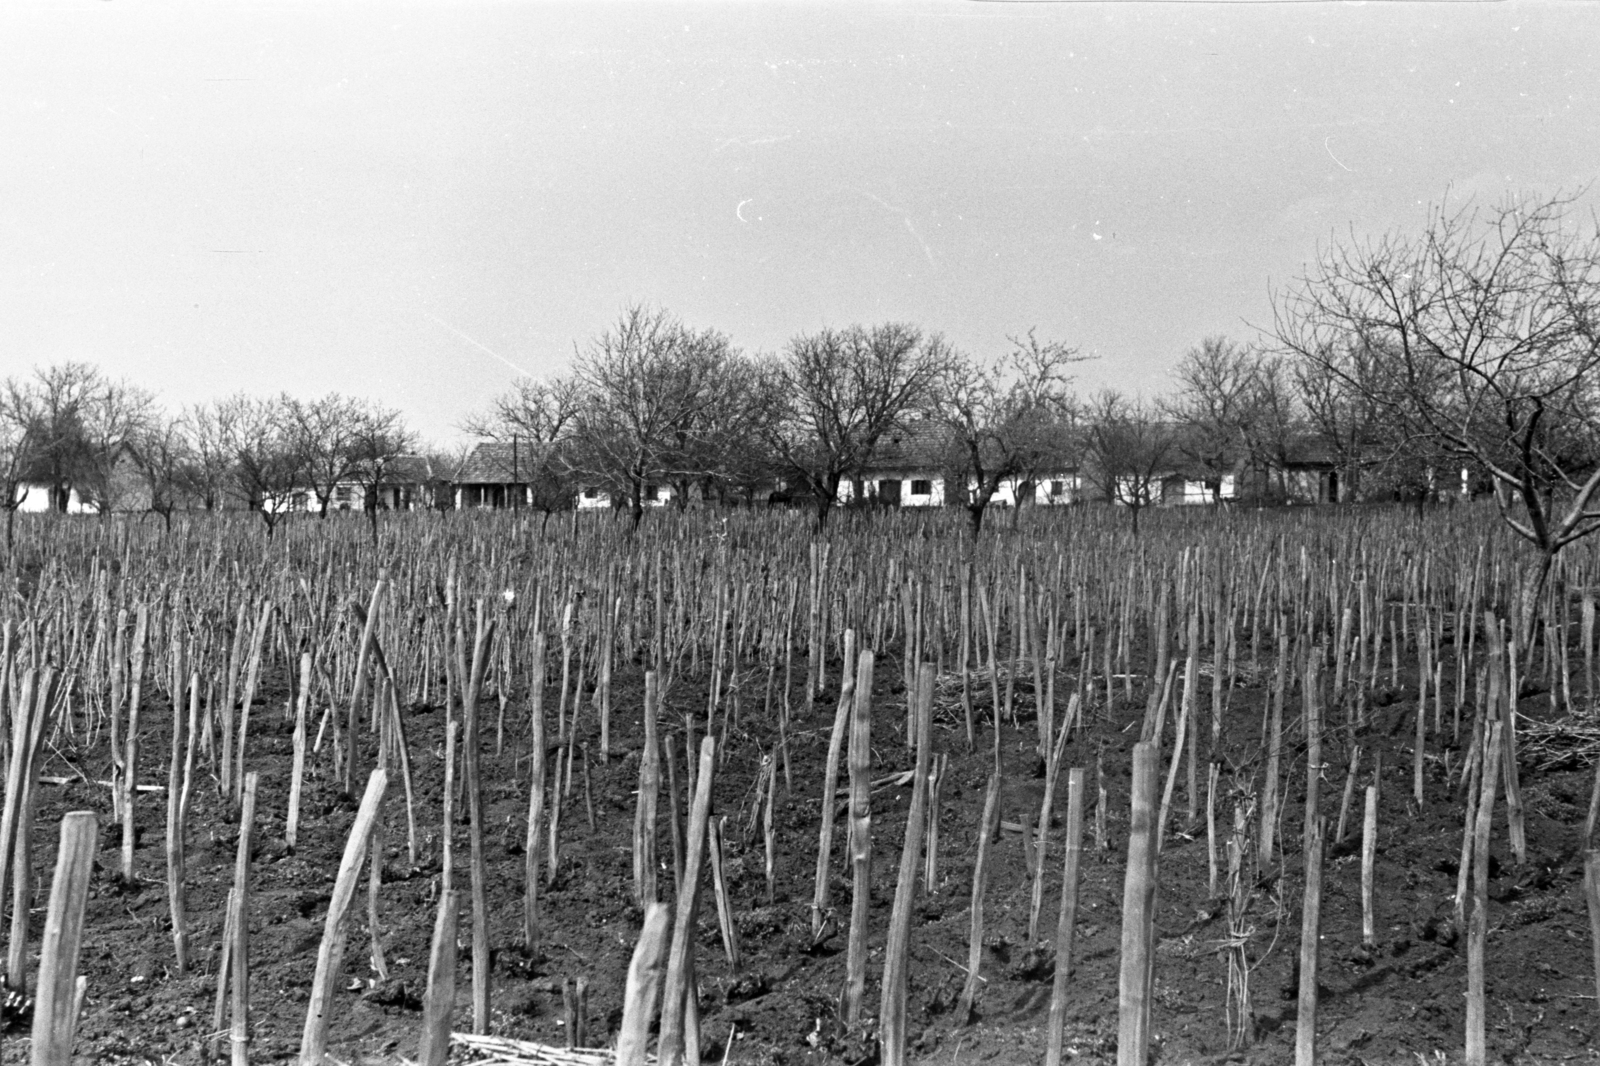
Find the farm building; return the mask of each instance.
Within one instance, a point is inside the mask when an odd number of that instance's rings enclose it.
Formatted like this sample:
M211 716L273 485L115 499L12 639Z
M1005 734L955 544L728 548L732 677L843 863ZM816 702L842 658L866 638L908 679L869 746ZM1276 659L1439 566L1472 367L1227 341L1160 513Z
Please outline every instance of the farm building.
M42 484L25 482L17 486L17 495L14 499L21 500L16 509L23 513L35 513L54 512L74 514L98 513L98 508L91 502L86 502L74 486L63 489Z
M962 505L977 489L977 478L969 476L962 480L960 452L954 440L940 427L927 423L915 423L898 429L881 441L870 464L855 478L841 482L837 501L844 505L856 500L873 501L889 507L932 507ZM1044 471L1031 478L1020 477L1004 480L990 503L997 506L1070 504L1081 498L1082 483L1076 469Z
M611 494L604 489L588 485L576 494L576 507L580 510L590 510L607 508L615 506L627 506L626 497L614 502ZM645 507L663 507L674 500L674 491L670 485L647 484L642 491L642 502Z
M450 480L454 495L454 506L459 509L506 508L532 505L536 487L548 479L551 450L549 446L518 442L484 441L475 445Z
M442 495L448 501L450 486L435 471L431 460L424 456L408 455L395 457L386 464L383 475L371 490L372 503L377 509L393 511L431 509L437 506ZM338 510L365 510L368 505L369 486L363 480L347 479L336 484L329 509Z

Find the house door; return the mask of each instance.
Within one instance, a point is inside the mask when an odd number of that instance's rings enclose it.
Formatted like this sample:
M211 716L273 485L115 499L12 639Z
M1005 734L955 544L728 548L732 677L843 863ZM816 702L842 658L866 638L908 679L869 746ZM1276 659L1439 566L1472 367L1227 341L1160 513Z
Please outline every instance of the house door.
M898 507L901 503L901 492L902 482L898 479L881 479L878 484L880 501L886 505Z

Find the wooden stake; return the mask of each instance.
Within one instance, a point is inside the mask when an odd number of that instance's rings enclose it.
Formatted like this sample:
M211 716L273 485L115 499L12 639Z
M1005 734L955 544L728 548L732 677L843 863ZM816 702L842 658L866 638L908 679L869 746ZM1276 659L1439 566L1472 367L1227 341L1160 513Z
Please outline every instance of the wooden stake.
M199 703L199 676L197 672L189 677L187 730L183 729L183 722L175 704L173 712L173 762L169 774L167 845L168 895L177 974L184 975L188 968L188 935L186 915L186 836L188 805ZM181 760L179 738L183 738Z
M1353 803L1361 753L1360 745L1352 745L1346 781L1342 797L1334 839L1337 845L1345 840L1347 820Z
M940 834L941 793L949 763L949 753L941 753L933 762L927 780L928 795L925 857L924 890L930 894L938 890L938 869Z
M288 805L285 828L285 841L291 850L296 848L305 763L307 715L312 685L312 655L307 652L302 654L300 664L300 686L297 694L293 740L293 757Z
M17 809L5 813L15 827L12 846L11 889L13 908L7 968L11 988L25 988L32 895L32 835L37 805L37 789L39 773L39 755L54 688L47 684L38 691L31 714L19 715L19 720L26 719L26 728L13 739L13 749L20 757L20 791L16 798ZM6 884L0 879L0 888Z
M1062 890L1056 934L1055 966L1048 1026L1046 1066L1060 1066L1062 1060L1068 988L1071 974L1082 847L1085 776L1083 768L1074 767L1068 772L1068 804Z
M657 721L659 694L658 671L650 670L645 673L644 740L640 760L640 777L634 829L633 865L636 901L642 909L657 900L657 809L659 793L659 748Z
M1150 985L1152 977L1153 919L1155 906L1157 853L1156 828L1156 791L1158 780L1158 752L1155 741L1141 741L1133 749L1132 794L1128 859L1122 911L1121 972L1119 987L1119 1031L1117 1051L1118 1066L1147 1066L1150 1029Z
M1496 720L1491 727L1491 737L1485 756L1473 851L1471 902L1467 930L1467 989L1465 1051L1464 1059L1466 1066L1484 1066L1487 1060L1485 991L1486 981L1484 952L1488 929L1488 896L1489 842L1505 724Z
M255 811L259 776L258 772L252 771L245 775L243 781L240 825L233 890L230 899L231 956L232 1020L230 1041L232 1066L248 1066L249 1016L249 882Z
M831 911L830 859L835 815L835 796L837 788L840 758L854 704L855 674L847 666L843 673L841 693L830 738L823 783L818 849L812 909L812 934L814 939L821 936ZM846 630L844 636L846 665L855 660L855 630Z
M1311 825L1305 856L1305 874L1300 951L1295 1066L1316 1066L1316 1014L1318 1002L1317 986L1320 949L1320 917L1322 884L1323 822L1317 818Z
M664 1066L676 1066L685 1056L687 1017L686 1002L698 995L691 980L693 945L696 929L700 874L704 851L715 765L716 740L708 734L701 740L699 764L687 831L688 842L685 856L684 873L677 900L677 913L668 960L657 1057Z
M617 1066L645 1066L649 1033L668 945L670 922L667 905L652 901L646 906L643 925L631 962L626 982L623 1014L617 1042L616 1059Z
M380 822L374 829L368 862L367 916L370 945L370 960L372 969L382 981L388 981L388 971L383 946L383 938L379 912L379 905L382 882L382 865L384 829Z
M708 847L718 919L719 928L731 971L736 974L743 968L737 929L723 869L723 830L726 820L725 815L711 818L708 824Z
M996 769L989 777L981 819L978 828L977 854L974 863L970 910L969 951L965 982L957 1010L957 1024L972 1025L975 1001L979 990L984 924L984 906L988 877L989 857L995 835L999 830L1002 775Z
M1378 795L1376 786L1368 785L1365 791L1365 807L1363 820L1361 882L1363 944L1370 948L1376 946L1374 902L1374 877L1377 829Z
M847 950L847 983L844 1016L846 1026L859 1022L866 981L866 939L870 900L871 843L871 696L874 660L872 651L861 652L858 663L849 750L850 780L850 840L853 876L852 908Z
M478 704L496 620L486 618L485 604L480 600L477 606L477 619L472 667L464 698L464 773L469 814L469 832L473 921L473 961L472 978L473 1032L481 1035L488 1033L490 958L486 874L483 841L482 791L479 764L481 741L479 726Z
M541 632L534 635L533 664L530 669L531 779L529 789L529 802L524 847L524 899L523 932L524 946L531 958L537 958L539 942L538 927L539 855L546 777L546 727L543 703L545 635Z
M917 754L895 898L891 914L886 947L879 1023L882 1066L903 1066L906 1056L907 1034L906 1004L908 979L910 930L922 844L927 801L926 783L930 759L934 676L934 666L924 663L918 667L917 685L912 697L916 711Z
M259 681L264 646L273 611L273 604L269 600L264 602L255 628L240 713L236 749L236 771L234 779L235 789L242 789L250 712ZM233 796L235 803L241 802L243 796L237 790ZM351 744L354 751L354 729L352 728Z
M59 848L40 953L40 961L33 1017L31 1060L34 1066L71 1066L78 1015L77 974L85 908L98 841L98 818L93 812L79 811L66 814L61 821Z
M347 919L387 784L387 776L381 767L372 772L345 847L326 917L323 937L319 949L299 1058L300 1066L323 1066L334 995L338 989L343 956L348 934Z
M1600 1005L1600 849L1589 848L1584 852L1584 876L1583 887L1591 928L1592 957L1597 995L1597 1005ZM1585 606L1591 606L1587 600Z
M455 995L455 976L457 956L457 933L462 892L451 889L441 893L430 953L427 991L424 1006L424 1024L418 1048L418 1066L445 1066L448 1056Z
M122 799L119 806L122 816L121 875L124 882L131 882L133 875L133 863L135 846L134 805L137 792L137 769L138 745L148 622L148 606L142 603L137 610L132 654L131 677L125 752L120 777L122 788Z

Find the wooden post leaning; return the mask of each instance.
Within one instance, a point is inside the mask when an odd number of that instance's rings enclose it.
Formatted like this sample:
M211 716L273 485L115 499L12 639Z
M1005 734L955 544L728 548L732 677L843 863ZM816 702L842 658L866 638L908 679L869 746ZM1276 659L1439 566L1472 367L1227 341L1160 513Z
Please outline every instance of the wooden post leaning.
M910 695L917 735L915 768L898 880L887 939L880 1003L880 1062L885 1066L903 1066L906 1054L906 1005L912 908L916 895L917 872L920 865L927 805L927 772L930 761L934 668L930 663L917 666L916 687Z
M417 1054L419 1066L444 1066L448 1056L455 991L455 974L457 959L457 933L462 892L451 888L441 894L431 946L427 990L424 1005L424 1023Z
M708 734L701 741L699 765L689 820L683 878L679 887L676 918L668 958L658 1045L658 1057L663 1066L675 1066L682 1060L686 1043L685 1027L697 1019L697 1013L685 1009L685 1001L696 994L692 985L693 949L696 932L700 872L705 850L706 832L715 768L716 740Z
M66 814L61 823L59 849L41 948L32 1034L32 1066L70 1066L77 1021L76 1003L78 955L82 939L84 911L98 843L98 820L93 812L79 811Z
M649 1031L669 939L670 923L667 905L652 901L646 906L643 926L633 955L626 982L624 1009L617 1042L616 1059L617 1066L645 1066Z
M323 1066L334 994L337 990L347 936L347 920L387 783L387 773L380 767L372 772L345 848L326 917L324 934L319 950L299 1059L301 1066Z

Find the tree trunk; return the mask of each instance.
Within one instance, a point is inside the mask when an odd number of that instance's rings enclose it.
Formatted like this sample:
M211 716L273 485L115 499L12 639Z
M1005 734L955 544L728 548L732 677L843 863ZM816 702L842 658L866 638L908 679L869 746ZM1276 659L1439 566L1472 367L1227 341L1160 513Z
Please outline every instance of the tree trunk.
M825 531L830 513L836 502L840 479L825 479L807 486L815 492L816 528L817 533Z
M987 500L976 500L966 505L971 534L975 541L979 535L984 521Z

